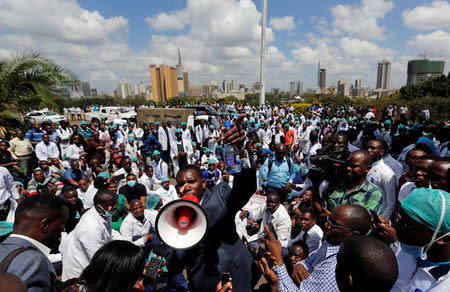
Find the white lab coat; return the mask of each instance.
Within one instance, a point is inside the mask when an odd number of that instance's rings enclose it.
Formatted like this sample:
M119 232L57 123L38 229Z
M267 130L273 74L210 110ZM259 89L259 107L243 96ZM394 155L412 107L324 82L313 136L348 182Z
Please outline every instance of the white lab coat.
M55 143L50 141L48 145L41 141L36 145L35 152L37 157L39 161L43 160L47 161L50 158L59 158L59 151L57 146Z
M174 158L178 153L178 149L176 141L173 141L171 144L170 155L173 162L174 172L174 174L175 178L177 174L179 169L179 164L178 160ZM188 160L189 156L192 155L193 151L192 145L191 145L190 141L186 140L182 140L184 150L187 154L186 160Z
M70 162L74 160L80 161L80 153L81 155L84 151L84 149L82 145L81 144L79 148L76 144L70 144L67 149L66 152L66 160L67 158Z
M399 268L399 274L396 282L391 291L394 292L413 292L417 291L438 292L445 292L449 291L450 283L450 273L448 273L437 280L428 272L437 266L425 267L417 267L417 260L410 255L402 251L400 245L395 252L394 250Z
M156 191L157 194L159 195L163 202L163 206L172 201L175 200L179 199L179 197L175 188L173 185L169 185L169 189L167 190L163 187L162 186L158 189Z
M258 220L262 219L261 227L258 233L259 237L262 237L264 233L264 226L271 222L273 225L279 241L281 242L282 247L287 247L289 239L291 234L292 222L290 217L286 209L281 203L276 211L272 214L268 211L265 205L255 210L250 211L250 215L249 219L254 220Z
M144 217L142 222L135 218L132 213L128 214L123 221L120 228L120 232L124 240L130 241L131 242L138 246L145 246L146 241L146 236L149 232L152 225L150 218L150 210L145 209L144 212Z
M161 143L163 152L164 151L167 151L170 144L173 140L173 133L172 133L170 128L166 128L168 133L169 140L168 140L165 132L163 128L164 127L159 127L158 130L158 141Z
M61 253L63 266L62 275L62 280L65 281L69 279L75 278L80 276L84 268L87 267L95 253L99 249L106 243L114 239L123 239L117 231L111 229L111 218L106 219L99 214L95 208L92 208L83 215L73 231L63 238L59 249Z
M383 198L381 213L381 216L388 218L391 216L394 210L396 202L395 193L396 195L397 179L395 174L391 168L384 163L383 159L380 160L372 164L372 167L366 176L366 180L371 182L378 186L382 192Z
M150 178L145 172L138 180L138 182L144 185L146 189L147 193L147 195L150 195L157 192L153 191L153 186L156 184L161 184L161 181L156 179L154 175Z

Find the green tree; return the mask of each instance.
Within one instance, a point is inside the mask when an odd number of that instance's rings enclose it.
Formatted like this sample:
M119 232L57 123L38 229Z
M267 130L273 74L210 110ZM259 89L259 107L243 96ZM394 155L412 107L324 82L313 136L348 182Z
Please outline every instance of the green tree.
M63 95L64 90L59 85L71 80L72 76L68 71L40 54L36 52L15 52L8 58L0 61L0 124L7 126L13 126L17 127L18 123L22 124L22 117L25 111L29 108L52 107L56 106L54 99L59 96Z

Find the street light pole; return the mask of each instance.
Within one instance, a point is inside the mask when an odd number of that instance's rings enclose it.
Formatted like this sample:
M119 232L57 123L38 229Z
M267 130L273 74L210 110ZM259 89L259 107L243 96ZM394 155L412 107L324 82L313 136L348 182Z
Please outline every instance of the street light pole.
M261 53L260 74L260 86L259 105L262 106L265 104L265 64L266 42L266 27L267 5L267 0L262 0L262 13L261 34Z

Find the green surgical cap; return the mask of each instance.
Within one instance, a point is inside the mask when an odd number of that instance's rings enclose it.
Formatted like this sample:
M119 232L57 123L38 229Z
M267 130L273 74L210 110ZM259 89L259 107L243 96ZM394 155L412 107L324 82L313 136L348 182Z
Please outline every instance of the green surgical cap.
M419 188L412 191L401 203L401 205L406 214L416 221L420 223L434 231L437 227L439 223L443 206L443 201L444 198L445 212L442 224L439 231L441 233L446 233L450 232L450 194L446 191L435 189Z
M182 122L181 125L181 126L186 125L187 125L186 122Z
M98 177L103 177L105 179L109 179L110 177L109 173L107 172L102 172L98 174Z
M208 164L214 164L217 162L213 159L209 159L208 162Z
M153 152L153 156L160 155L161 154L158 150L154 150Z
M389 124L390 126L391 122L390 120L386 120L385 119L384 124Z
M151 194L151 195L147 197L146 202L146 209L153 210L157 205L161 199L159 195L157 194Z

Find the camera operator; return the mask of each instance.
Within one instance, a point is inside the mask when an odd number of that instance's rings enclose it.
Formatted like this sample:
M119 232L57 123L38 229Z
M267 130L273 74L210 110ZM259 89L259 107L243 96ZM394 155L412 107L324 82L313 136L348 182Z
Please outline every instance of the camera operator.
M353 204L360 205L379 214L382 206L382 194L380 189L371 182L366 180L367 173L369 172L371 164L371 156L366 150L358 150L350 154L350 161L347 167L347 173L342 183L334 186L330 185L329 189L324 194L322 201L319 196L319 181L314 177L311 178L313 182L313 199L315 209L320 213L330 214L333 209L339 205L346 204Z

